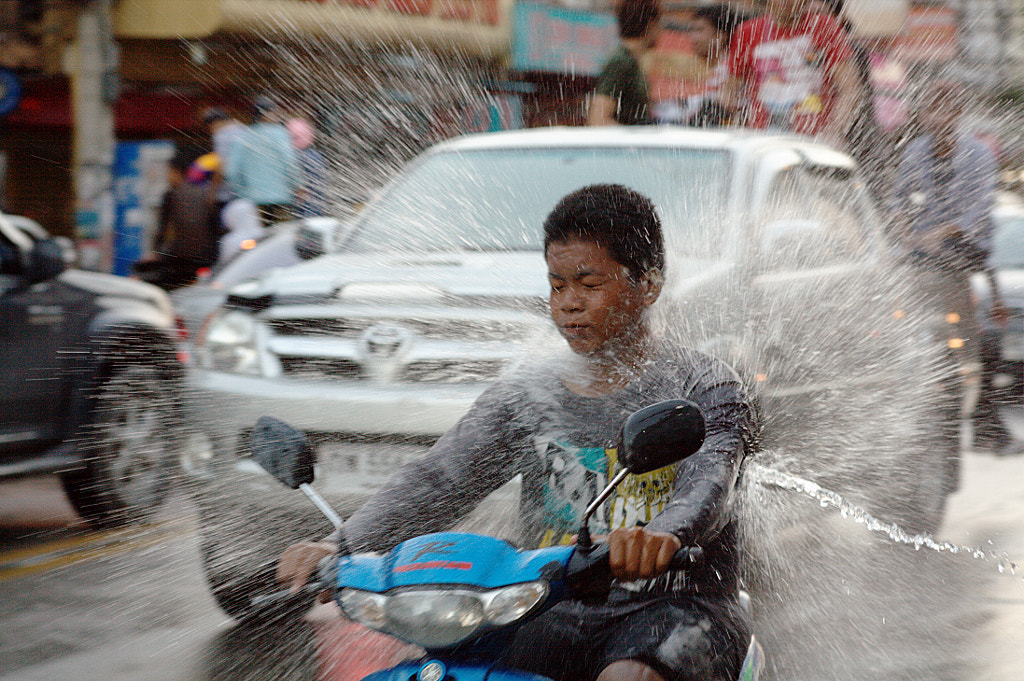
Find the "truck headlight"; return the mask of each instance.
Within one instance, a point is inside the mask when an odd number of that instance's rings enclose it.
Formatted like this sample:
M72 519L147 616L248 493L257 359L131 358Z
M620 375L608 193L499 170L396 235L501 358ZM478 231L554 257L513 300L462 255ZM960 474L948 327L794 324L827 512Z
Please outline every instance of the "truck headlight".
M259 355L256 344L256 320L251 314L237 310L222 310L213 314L206 325L205 332L200 341L204 367L218 371L258 375L260 371Z
M347 616L367 626L428 649L442 649L458 644L486 631L512 623L529 615L544 601L549 592L548 583L537 581L483 591L443 587L419 587L382 594L347 588L340 590L338 601Z

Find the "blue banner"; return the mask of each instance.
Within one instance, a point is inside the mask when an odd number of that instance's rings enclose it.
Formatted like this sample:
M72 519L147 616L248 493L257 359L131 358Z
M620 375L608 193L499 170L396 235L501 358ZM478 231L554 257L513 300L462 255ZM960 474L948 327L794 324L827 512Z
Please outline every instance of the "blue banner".
M547 5L518 3L514 6L512 52L512 67L521 71L535 71L594 76L599 74L605 62L619 44L616 18L611 14L571 10Z
M167 186L167 163L174 153L174 144L170 141L159 140L139 142L122 142L117 144L113 170L115 215L112 244L112 273L123 276L131 275L134 264L149 251L156 224L159 206Z
M14 110L18 105L21 99L21 87L17 77L12 72L5 69L0 69L0 116L4 116Z

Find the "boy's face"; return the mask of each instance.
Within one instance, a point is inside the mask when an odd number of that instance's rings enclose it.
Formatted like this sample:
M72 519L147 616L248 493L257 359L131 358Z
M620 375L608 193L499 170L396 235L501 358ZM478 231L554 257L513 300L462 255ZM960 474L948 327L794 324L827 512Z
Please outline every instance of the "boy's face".
M546 251L550 288L550 310L552 318L561 334L575 353L586 356L595 354L610 348L609 343L619 339L630 340L635 334L643 312L658 297L645 282L636 283L630 280L627 268L615 260L605 248L593 241L574 240L551 243Z

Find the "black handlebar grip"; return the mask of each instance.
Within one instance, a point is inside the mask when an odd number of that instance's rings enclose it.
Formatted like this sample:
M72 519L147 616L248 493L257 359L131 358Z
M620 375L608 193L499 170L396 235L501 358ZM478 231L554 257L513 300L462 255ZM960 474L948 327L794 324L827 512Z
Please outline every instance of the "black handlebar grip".
M668 566L668 570L684 570L693 566L699 562L703 557L703 549L699 546L691 546L689 547L683 547L674 554Z

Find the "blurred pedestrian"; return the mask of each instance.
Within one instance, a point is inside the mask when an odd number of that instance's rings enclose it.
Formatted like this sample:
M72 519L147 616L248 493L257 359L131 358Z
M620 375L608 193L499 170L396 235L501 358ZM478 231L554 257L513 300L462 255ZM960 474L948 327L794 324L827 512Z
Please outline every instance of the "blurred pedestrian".
M726 107L735 112L741 125L757 128L773 128L817 137L843 150L859 96L858 77L852 49L843 26L834 17L806 12L807 0L772 0L766 4L767 13L743 22L734 35L728 57L730 76L723 98Z
M233 199L223 209L221 213L221 222L225 231L219 241L218 266L224 264L240 251L251 249L267 233L261 222L258 210L255 204L247 199Z
M650 106L648 82L640 61L656 44L660 31L661 10L656 0L620 0L616 10L620 45L603 67L590 102L587 125L640 125L653 122Z
M857 99L845 140L847 150L855 157L868 181L869 187L877 197L885 197L884 180L884 164L891 155L891 142L884 132L875 114L875 96L868 50L853 40L854 25L845 14L845 0L809 0L806 12L829 15L840 22L850 41L856 72Z
M940 81L927 86L917 108L916 123L922 134L908 143L900 155L893 191L897 238L926 293L939 304L948 321L955 324L964 343L961 353L962 360L972 363L979 362L981 330L977 320L969 279L975 272L987 272L994 288L996 279L987 262L992 242L993 223L990 215L996 186L998 166L994 153L982 142L958 128L967 93L960 84L950 81ZM982 391L972 415L974 447L1000 452L1015 444L989 395ZM1003 308L997 289L992 289L995 308Z
M171 159L168 169L169 186L162 201L153 250L135 265L134 274L144 280L169 290L189 284L195 279L197 270L212 266L216 259L216 243L219 236L219 220L215 208L216 179L219 168L215 155L209 154L189 164L187 155L180 154Z
M737 10L724 3L701 6L694 10L685 30L698 61L705 69L700 81L698 91L691 94L680 102L659 102L655 114L659 122L692 125L702 127L726 125L730 120L730 113L721 105L721 94L728 81L729 75L727 54L731 38L741 19Z
M264 226L291 219L296 190L300 179L296 153L287 130L281 120L279 106L267 96L257 96L252 103L252 124L238 136L227 162L227 180L235 197L248 199L258 206Z
M202 116L203 125L209 137L211 151L216 154L225 170L229 165L232 154L239 137L244 133L246 126L231 115L225 109L218 107L209 107L203 111ZM227 182L223 182L218 190L217 196L218 210L223 209L224 205L232 199L231 188Z
M298 163L301 176L295 198L295 217L307 217L325 215L327 210L328 169L326 160L315 145L315 129L308 120L301 118L291 118L285 124L298 157Z

